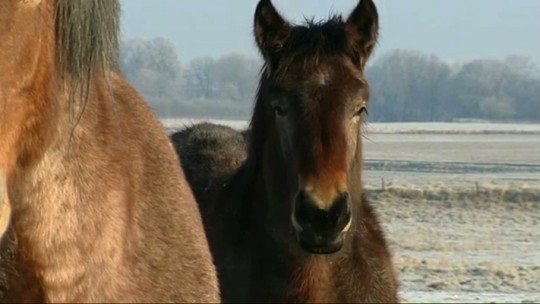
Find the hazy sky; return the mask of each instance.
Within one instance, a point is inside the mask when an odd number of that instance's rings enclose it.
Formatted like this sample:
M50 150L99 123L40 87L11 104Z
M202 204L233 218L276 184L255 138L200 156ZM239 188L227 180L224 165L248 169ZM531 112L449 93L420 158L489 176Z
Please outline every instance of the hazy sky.
M425 53L434 54L445 60L465 60L484 57L503 58L512 54L530 55L540 64L540 0L375 0L378 7L380 18L380 38L375 57L389 50L397 48L418 50ZM185 63L193 58L207 56L216 58L234 51L257 55L252 36L253 13L258 0L121 0L123 7L122 31L125 38L144 38L165 37L175 43L180 61ZM357 2L352 0L274 0L273 2L280 12L291 21L300 22L304 17L326 18L330 12L341 13L346 17Z

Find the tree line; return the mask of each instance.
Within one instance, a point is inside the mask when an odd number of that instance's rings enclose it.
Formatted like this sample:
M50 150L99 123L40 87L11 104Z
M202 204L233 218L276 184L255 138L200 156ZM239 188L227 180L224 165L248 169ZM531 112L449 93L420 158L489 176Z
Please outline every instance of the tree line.
M502 60L482 58L460 63L448 63L435 56L411 50L393 50L371 62L365 70L371 90L369 122L408 122L451 121L460 120L519 121L540 122L540 68L531 58L523 56L511 56ZM246 119L250 117L262 62L259 58L239 53L231 53L217 59L201 57L184 64L179 61L174 44L162 37L150 40L133 39L122 41L120 53L120 67L123 73L149 102L160 117L176 117Z

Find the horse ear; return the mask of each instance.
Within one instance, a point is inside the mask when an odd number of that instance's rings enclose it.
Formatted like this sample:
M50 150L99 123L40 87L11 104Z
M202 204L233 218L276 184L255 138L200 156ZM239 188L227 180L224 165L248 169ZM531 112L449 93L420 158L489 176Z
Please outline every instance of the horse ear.
M370 56L378 39L378 35L379 25L377 8L372 0L361 0L349 16L345 24L346 31L353 50L355 53L355 59L361 68L363 68L367 60Z
M260 50L263 55L267 60L274 54L282 48L290 34L291 27L280 15L269 0L260 0L255 10L254 23L254 33L255 39Z

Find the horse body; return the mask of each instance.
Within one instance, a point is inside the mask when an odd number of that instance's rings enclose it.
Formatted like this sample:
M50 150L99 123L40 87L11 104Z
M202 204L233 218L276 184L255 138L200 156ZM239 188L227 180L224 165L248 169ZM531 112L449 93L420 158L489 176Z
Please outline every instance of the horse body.
M219 298L216 275L198 209L182 171L178 167L178 160L161 124L144 101L116 69L118 2L108 0L90 0L20 1L8 0L0 3L0 23L0 34L7 44L0 52L3 58L11 58L0 65L5 72L13 65L19 67L13 72L0 76L2 112L1 132L7 140L0 143L0 170L5 179L2 186L7 190L2 203L10 207L9 222L3 234L0 250L0 297L3 301L90 302L163 302L167 301L218 302Z
M363 70L377 40L378 18L375 6L371 0L361 0L345 22L336 16L323 23L308 22L307 26L291 26L278 13L269 0L260 0L255 13L255 38L265 62L259 85L255 107L248 132L246 161L218 187L203 190L195 184L202 184L209 178L204 171L196 170L198 163L217 164L218 160L213 155L200 153L201 148L192 141L180 142L183 167L192 168L186 176L193 188L198 201L218 272L223 300L229 302L398 302L398 283L383 232L375 212L362 191L361 173L362 165L361 124L369 96L368 87L363 75ZM216 135L212 150L226 151L229 144ZM200 156L196 164L182 156L183 152L189 151ZM208 126L205 141L213 133Z

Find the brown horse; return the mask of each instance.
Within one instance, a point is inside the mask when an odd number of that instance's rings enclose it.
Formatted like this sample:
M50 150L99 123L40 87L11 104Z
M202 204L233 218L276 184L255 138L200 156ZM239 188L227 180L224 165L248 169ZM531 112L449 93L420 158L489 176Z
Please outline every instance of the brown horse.
M227 179L213 188L201 190L209 178L204 171L191 170L187 177L195 189L217 268L224 301L241 302L275 301L306 302L398 302L398 284L390 253L376 214L362 190L361 173L362 165L361 126L366 110L369 92L363 71L378 38L378 15L373 0L361 0L345 22L338 15L322 23L309 22L301 26L292 26L279 15L269 0L261 0L256 8L254 29L255 39L265 60L253 115L248 134L246 161ZM196 164L185 157L181 161L185 168L198 168L204 162L214 170L220 170L215 154L203 153L207 148L194 143L213 140L212 151L225 151L230 144L208 126L204 138L177 143L177 151L199 154ZM241 152L233 152L229 157L236 160Z
M134 301L155 302L174 301L181 302L220 301L217 278L197 205L178 163L178 159L162 125L149 107L117 70L119 12L119 2L112 0L0 0L0 226L3 237L0 249L0 297L3 301L90 302Z

